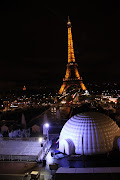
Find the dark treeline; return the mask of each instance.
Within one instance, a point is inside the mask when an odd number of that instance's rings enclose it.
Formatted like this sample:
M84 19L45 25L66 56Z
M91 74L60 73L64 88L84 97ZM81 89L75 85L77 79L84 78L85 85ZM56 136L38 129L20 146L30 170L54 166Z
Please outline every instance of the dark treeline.
M0 122L2 126L4 124L9 126L9 124L10 126L12 121L14 122L12 123L19 124L21 123L22 113L24 114L25 118L27 124L29 124L29 121L33 118L39 115L43 112L49 108L49 106L43 107L44 106L37 108L32 108L34 107L26 109L21 110L23 109L18 109L17 111L17 109L14 111L3 112L1 115L1 119ZM6 121L3 121L4 120Z

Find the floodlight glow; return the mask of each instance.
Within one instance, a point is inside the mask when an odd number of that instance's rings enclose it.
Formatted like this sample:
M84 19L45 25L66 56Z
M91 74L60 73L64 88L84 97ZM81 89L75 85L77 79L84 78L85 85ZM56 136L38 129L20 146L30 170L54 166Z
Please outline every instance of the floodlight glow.
M43 138L41 136L39 139L40 144L43 140Z
M49 128L49 124L47 122L45 125L46 128Z

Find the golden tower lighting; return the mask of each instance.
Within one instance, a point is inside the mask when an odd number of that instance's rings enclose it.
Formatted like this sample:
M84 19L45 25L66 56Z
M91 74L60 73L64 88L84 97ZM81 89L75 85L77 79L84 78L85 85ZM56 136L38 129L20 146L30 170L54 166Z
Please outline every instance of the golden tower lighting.
M71 26L72 28L71 23L69 17L68 18L67 26L68 30L68 62L66 71L65 78L63 78L63 83L59 91L59 94L63 94L63 92L64 92L71 86L75 85L79 87L79 86L83 89L81 90L86 90L86 88L82 81L82 76L81 78L77 68L78 65L77 64L75 61L75 58L73 44L72 35Z

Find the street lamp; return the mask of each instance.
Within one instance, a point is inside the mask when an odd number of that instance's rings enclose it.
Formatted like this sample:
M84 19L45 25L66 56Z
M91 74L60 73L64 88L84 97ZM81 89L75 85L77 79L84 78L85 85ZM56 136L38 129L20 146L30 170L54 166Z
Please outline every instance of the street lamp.
M41 137L38 139L41 146L42 148L43 146L43 138Z
M45 127L48 129L49 128L49 124L47 123L45 123Z
M43 135L47 135L47 139L49 140L49 124L47 123L46 122L43 126Z
M39 139L40 144L41 142L42 144L43 139L41 136Z

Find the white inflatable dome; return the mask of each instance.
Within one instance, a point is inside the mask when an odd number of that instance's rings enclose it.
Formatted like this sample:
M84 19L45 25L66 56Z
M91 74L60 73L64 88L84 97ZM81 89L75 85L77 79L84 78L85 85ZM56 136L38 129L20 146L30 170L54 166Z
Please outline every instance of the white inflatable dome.
M112 150L113 148L113 144L115 137L120 136L120 130L116 123L109 117L103 114L96 112L87 112L79 114L78 114L72 117L66 122L61 131L59 139L59 150L64 153L69 154L67 155L74 153L79 154L83 154L83 153L87 155L91 154L95 154L99 153L99 154L107 152Z

